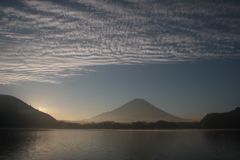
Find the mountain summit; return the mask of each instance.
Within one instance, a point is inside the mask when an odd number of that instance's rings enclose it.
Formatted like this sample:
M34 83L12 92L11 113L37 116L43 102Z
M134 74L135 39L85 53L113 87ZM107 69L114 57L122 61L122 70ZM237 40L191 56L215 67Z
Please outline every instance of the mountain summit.
M95 116L90 119L89 118L88 121L93 122L112 121L119 122L129 122L140 121L153 122L161 120L168 121L172 121L177 122L184 121L184 119L174 116L154 106L148 102L143 99L135 99L131 101L116 109L112 111L103 113L99 115Z

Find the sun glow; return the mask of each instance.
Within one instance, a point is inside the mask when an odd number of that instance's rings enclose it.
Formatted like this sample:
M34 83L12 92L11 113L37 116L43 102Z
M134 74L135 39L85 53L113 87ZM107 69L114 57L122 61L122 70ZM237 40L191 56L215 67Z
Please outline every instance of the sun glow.
M39 106L38 110L44 112L48 109L40 107Z

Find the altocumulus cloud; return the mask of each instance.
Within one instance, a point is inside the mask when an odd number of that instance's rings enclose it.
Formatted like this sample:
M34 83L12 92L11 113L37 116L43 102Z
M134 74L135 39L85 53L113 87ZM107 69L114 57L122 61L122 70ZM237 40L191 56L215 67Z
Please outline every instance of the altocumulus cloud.
M88 66L104 65L126 65L154 63L174 63L186 61L196 61L200 59L233 58L239 58L240 52L240 3L236 1L221 0L223 1L173 0L160 1L152 0L122 0L117 1L111 0L80 0L52 1L23 0L11 2L13 1L0 2L0 84L9 84L20 83L23 81L31 81L55 83L60 83L61 78L80 75L94 70L88 69Z

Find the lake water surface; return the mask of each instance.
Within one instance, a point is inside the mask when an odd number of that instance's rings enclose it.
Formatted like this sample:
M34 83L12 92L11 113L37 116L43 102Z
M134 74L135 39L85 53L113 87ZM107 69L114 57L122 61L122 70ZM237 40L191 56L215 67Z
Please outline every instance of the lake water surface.
M201 160L205 159L226 160L240 160L240 130L166 130L146 131L114 130L82 130L38 129L0 129L0 159L4 160L82 160L148 160L161 159L165 160L188 159Z

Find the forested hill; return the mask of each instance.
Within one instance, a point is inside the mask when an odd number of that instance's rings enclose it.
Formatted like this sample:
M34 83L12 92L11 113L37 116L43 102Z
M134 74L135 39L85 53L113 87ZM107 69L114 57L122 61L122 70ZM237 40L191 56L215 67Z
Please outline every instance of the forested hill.
M240 109L238 106L235 110L223 113L211 113L206 115L200 122L202 127L205 128L236 128L240 128Z
M35 109L29 105L19 99L16 98L12 96L4 95L0 95L0 126L1 128L20 127L48 127L52 127L56 125L56 119L45 113L39 111Z

